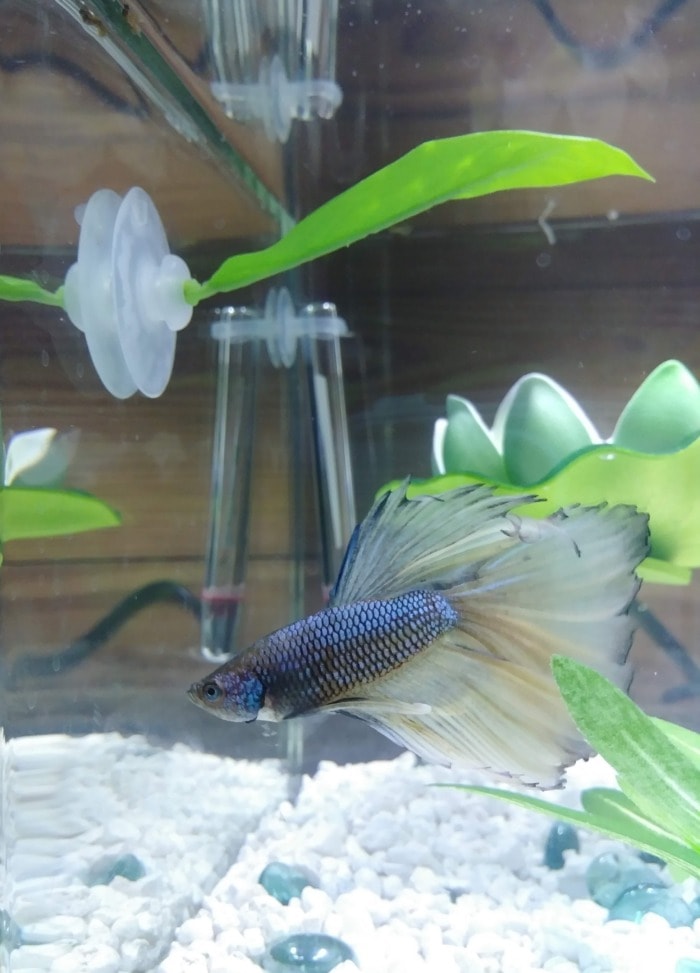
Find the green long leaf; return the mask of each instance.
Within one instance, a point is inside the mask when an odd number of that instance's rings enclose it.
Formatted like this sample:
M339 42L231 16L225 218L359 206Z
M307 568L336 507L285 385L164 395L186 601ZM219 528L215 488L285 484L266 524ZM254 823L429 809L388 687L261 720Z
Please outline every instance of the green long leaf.
M583 808L592 818L605 823L606 828L615 830L617 835L640 849L657 855L662 858L677 871L682 870L685 878L689 873L700 877L700 854L688 846L674 834L667 831L640 811L638 807L622 792L606 788L591 788L582 792L581 801Z
M700 849L700 778L694 765L655 723L620 690L595 671L571 659L559 656L551 660L554 675L570 713L584 737L617 771L620 788L645 816L657 823L665 830L680 837L692 847Z
M436 205L452 199L467 199L511 189L561 185L613 175L652 178L623 151L596 139L520 131L499 131L478 133L427 142L353 186L300 221L282 239L264 250L228 258L206 283L188 282L185 286L186 299L193 304L220 292L236 289L307 262L409 218Z
M652 716L652 722L670 739L672 743L678 747L695 766L696 770L700 771L700 734L678 725Z
M488 796L523 809L545 814L549 817L582 827L631 844L640 849L659 856L678 870L700 878L700 856L691 849L648 819L620 792L599 788L584 791L581 796L584 810L570 809L530 795L511 792L491 787L463 785L458 785L458 789L484 796Z
M119 525L121 521L119 514L104 502L88 494L77 491L22 487L4 487L0 492L0 541L4 542L20 539L38 538L63 535Z

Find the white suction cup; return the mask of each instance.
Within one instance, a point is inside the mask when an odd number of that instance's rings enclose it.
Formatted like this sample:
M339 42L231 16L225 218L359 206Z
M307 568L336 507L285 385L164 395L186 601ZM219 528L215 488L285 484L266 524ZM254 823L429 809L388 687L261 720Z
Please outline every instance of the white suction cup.
M284 288L273 288L268 293L262 314L249 309L227 308L221 311L219 320L212 325L212 337L218 340L229 340L235 342L254 340L265 340L271 363L276 367L291 367L295 359L298 340L302 338L323 339L341 338L348 335L347 323L338 316L335 305L329 302L308 304L297 313L288 290Z
M261 63L258 82L243 84L224 82L212 82L211 87L212 93L223 105L228 115L241 121L254 120L261 122L268 137L286 143L294 119L308 120L316 116L327 119L332 117L342 101L342 91L335 82L325 79L290 81L280 57L276 54L271 61L265 58Z
M111 243L121 197L111 190L104 189L96 191L76 217L81 226L77 262L70 268L66 277L64 292L65 308L71 320L85 335L92 361L103 384L112 395L122 399L131 396L137 388L122 353L112 292L111 257Z
M81 230L77 262L68 272L64 293L67 313L75 325L84 331L95 367L108 390L118 398L126 398L137 390L150 397L157 397L165 390L172 371L175 347L175 333L190 321L193 309L185 300L183 285L190 277L186 263L170 253L163 226L150 196L135 186L122 198L109 190L99 190L92 196L79 219Z
M170 254L164 230L156 209L147 193L135 186L127 194L121 204L115 224L112 251L113 288L121 346L131 374L139 389L147 396L158 397L166 387L172 371L176 340L175 331L182 329L190 320L193 308L184 301L183 285L190 277L187 266L181 258Z

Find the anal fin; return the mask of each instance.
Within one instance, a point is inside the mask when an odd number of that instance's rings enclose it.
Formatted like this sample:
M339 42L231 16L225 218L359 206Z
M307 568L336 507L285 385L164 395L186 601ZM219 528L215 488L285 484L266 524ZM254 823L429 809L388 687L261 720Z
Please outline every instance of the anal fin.
M393 673L378 680L369 699L337 703L334 709L363 719L385 735L431 763L485 769L529 783L549 787L558 784L564 766L591 752L578 734L568 714L551 675L459 648L443 637ZM410 708L423 706L423 712Z

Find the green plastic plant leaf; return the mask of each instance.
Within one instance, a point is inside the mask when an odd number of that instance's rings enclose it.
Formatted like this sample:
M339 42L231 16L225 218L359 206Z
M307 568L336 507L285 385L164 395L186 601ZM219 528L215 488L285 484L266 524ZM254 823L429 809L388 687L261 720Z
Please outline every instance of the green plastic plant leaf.
M581 793L583 810L571 809L531 795L502 790L498 788L473 785L457 785L459 789L484 796L488 796L521 808L542 813L552 818L592 830L618 840L627 842L642 850L658 856L684 875L690 874L700 878L700 855L643 815L625 795L617 791L604 788L592 788ZM455 785L438 785L452 787Z
M509 482L526 486L541 480L560 464L561 460L601 440L576 400L563 388L546 375L532 373L523 377L511 388L499 407L494 422L494 432L502 444L502 452Z
M497 788L465 786L464 790L489 796L621 839L662 858L669 864L677 877L700 876L700 735L662 720L646 716L624 693L597 672L567 657L555 656L552 661L552 670L568 710L585 738L616 770L621 791L604 788L592 788L581 793L582 810L572 810L529 795L504 791Z
M458 458L468 456L471 464L484 472L486 476L505 479L505 471L503 460L480 415L471 403L459 396L449 395L446 402L447 421L443 420L444 438L442 446L442 454L447 468L457 469Z
M695 766L656 724L623 692L597 672L566 657L556 657L551 661L554 676L571 715L584 737L616 770L620 788L645 816L667 831L678 836L692 848L700 850L700 779Z
M684 449L670 454L642 454L605 444L593 446L569 460L549 477L525 490L487 478L477 473L455 474L411 482L408 496L442 492L469 484L487 482L498 492L506 494L536 493L543 501L527 507L527 516L547 516L559 508L576 503L595 505L601 502L631 504L650 515L651 543L651 558L644 562L639 573L646 579L671 583L687 583L691 569L700 566L700 478L700 438Z
M649 374L627 403L616 425L612 439L613 443L628 449L654 453L671 452L682 448L697 438L700 427L700 385L691 371L678 360L669 360L662 363Z
M590 819L604 823L608 834L614 828L615 835L642 850L657 855L667 863L675 880L680 881L692 875L700 878L700 854L680 840L675 834L670 834L643 814L624 793L606 788L591 788L581 793L581 803Z
M655 717L651 717L654 723L671 741L676 746L690 759L699 771L700 769L700 734L679 725Z
M5 487L0 492L0 539L3 543L13 540L57 536L119 525L121 521L119 514L104 502L88 494L77 491L21 487Z
M239 288L320 257L449 200L474 198L503 190L561 185L613 175L651 178L626 152L595 139L519 131L501 131L480 133L426 142L368 177L308 215L275 244L261 251L230 257L203 285L191 280L185 284L185 298L193 304L218 293Z
M63 307L63 286L54 292L48 291L32 280L0 275L0 299L10 302L30 301L52 306Z

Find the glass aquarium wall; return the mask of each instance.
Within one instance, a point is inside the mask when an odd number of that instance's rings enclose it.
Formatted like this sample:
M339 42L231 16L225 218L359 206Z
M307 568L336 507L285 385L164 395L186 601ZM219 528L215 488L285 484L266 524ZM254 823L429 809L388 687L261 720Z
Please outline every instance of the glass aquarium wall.
M697 496L700 401L698 181L700 16L690 1L627 4L448 0L300 0L296 2L7 0L0 8L0 435L0 970L63 973L221 973L225 970L453 973L625 970L684 973L700 968L697 841L696 738L698 732L700 508ZM600 758L578 763L555 791L559 771L585 750L579 735L538 792L518 762L539 719L533 698L473 679L456 693L471 730L458 720L436 748L421 735L453 687L427 655L417 698L357 692L350 700L298 705L271 722L273 689L243 718L217 720L209 675L268 633L342 602L344 587L381 601L405 570L419 592L449 590L455 576L418 577L409 516L398 539L351 534L380 494L409 478L412 498L485 483L500 496L537 495L545 516L562 507L631 505L650 517L649 541L633 563L609 567L627 593L611 612L619 664L633 628L630 696L655 723L596 683L567 695L577 674L543 669L557 720L574 697L592 699L593 713L571 713ZM490 786L554 802L558 832L536 812L452 785ZM339 636L377 665L378 642L343 617ZM486 724L496 752L516 755L514 765L495 765L476 744ZM318 671L286 657L281 670L317 690ZM446 516L422 534L424 544L451 545ZM472 757L449 768L453 732ZM569 610L533 588L560 621ZM537 141L532 132L575 137ZM617 751L630 738L635 760Z

